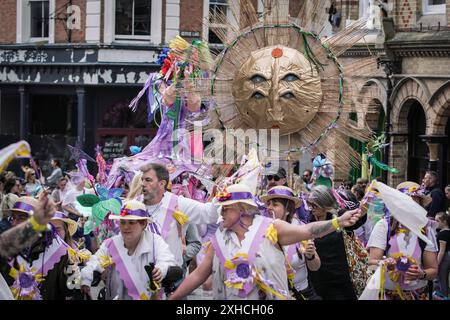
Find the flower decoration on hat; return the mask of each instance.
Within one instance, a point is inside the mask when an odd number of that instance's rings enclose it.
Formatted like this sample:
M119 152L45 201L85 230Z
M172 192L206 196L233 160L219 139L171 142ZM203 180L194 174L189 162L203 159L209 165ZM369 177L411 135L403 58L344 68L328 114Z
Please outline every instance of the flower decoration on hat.
M129 215L129 210L125 207L121 210L120 215L121 216L123 217Z
M414 185L406 188L400 188L399 191L406 194L410 196L420 197L425 196L425 191L422 187L418 187Z
M220 202L226 201L226 200L230 199L232 195L230 194L232 193L230 193L225 190L225 191L218 192L216 196L216 197L219 201Z

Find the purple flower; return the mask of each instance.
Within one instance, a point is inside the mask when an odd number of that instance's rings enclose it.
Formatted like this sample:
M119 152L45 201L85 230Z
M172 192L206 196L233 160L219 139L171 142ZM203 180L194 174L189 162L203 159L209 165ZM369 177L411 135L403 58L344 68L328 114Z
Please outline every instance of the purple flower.
M406 272L408 270L411 265L407 257L400 257L397 261L396 266L397 264L397 269L402 272Z
M237 265L236 269L236 273L240 278L245 279L249 277L250 275L250 268L248 264L246 263L242 263L238 265Z
M34 278L32 274L27 272L22 272L24 273L20 273L19 277L19 281L20 287L25 288L23 289L28 288L32 286L34 282Z

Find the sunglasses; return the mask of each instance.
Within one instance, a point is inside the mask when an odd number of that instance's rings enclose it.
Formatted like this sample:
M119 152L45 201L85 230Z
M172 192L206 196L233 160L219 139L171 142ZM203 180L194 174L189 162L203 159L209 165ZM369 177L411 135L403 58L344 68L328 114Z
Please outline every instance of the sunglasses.
M127 224L134 225L138 223L138 221L136 220L120 220L120 225L124 225L123 226Z
M278 175L267 175L267 180L269 181L273 180L278 181L281 179Z

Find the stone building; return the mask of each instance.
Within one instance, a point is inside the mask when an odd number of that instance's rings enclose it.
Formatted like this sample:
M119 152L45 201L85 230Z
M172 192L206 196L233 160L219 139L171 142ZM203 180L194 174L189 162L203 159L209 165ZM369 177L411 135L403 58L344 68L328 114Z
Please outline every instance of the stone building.
M357 85L357 95L371 97L363 100L365 104L355 104L355 112L360 126L366 125L376 132L386 131L390 144L387 151L389 156L382 154L380 158L400 171L396 174L389 173L386 178L389 184L394 186L405 180L420 182L426 170L431 169L439 173L441 187L450 183L450 154L449 141L450 123L449 119L450 109L450 0L405 0L389 1L337 1L336 4L342 15L340 28L349 21L357 19L365 15L375 14L375 30L367 36L366 40L344 53L341 59L346 60L375 54L379 56L378 71L373 73L373 77ZM375 112L361 113L370 106Z
M205 29L202 22L210 9L226 8L226 0L2 0L0 4L0 147L20 138L29 140L37 157L45 160L52 156L68 159L64 146L80 137L85 149L91 153L96 143L108 144L109 157L126 154L126 148L132 144L145 145L154 133L154 125L147 122L145 106L141 106L135 115L125 108L142 86L150 72L159 69L155 62L161 49L177 34L189 39L203 37L219 50L221 46L213 31ZM323 27L328 32L335 32L354 20L367 15L373 18L374 30L364 41L345 53L341 58L347 60L375 54L380 56L380 65L371 79L357 85L357 94L371 96L371 101L365 105L356 103L354 116L360 126L367 125L377 132L387 131L391 143L386 156L379 155L401 172L387 176L390 185L406 180L419 181L427 167L439 171L442 184L448 183L450 176L449 136L450 68L450 0L332 0L336 11L329 16L331 23ZM304 0L290 0L290 13L295 16ZM263 6L263 0L249 0L261 13ZM361 111L370 106L378 110L365 115ZM339 179L348 178L348 173L341 173Z

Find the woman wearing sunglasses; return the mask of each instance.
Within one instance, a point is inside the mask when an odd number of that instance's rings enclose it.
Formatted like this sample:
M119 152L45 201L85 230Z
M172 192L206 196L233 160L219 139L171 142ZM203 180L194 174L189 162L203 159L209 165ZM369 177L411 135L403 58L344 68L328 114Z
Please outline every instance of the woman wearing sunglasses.
M352 281L347 260L347 255L343 236L343 232L351 233L365 223L368 216L364 214L354 225L347 227L341 232L333 232L321 237L315 239L314 242L321 260L321 267L316 271L312 271L309 273L312 286L321 297L325 300L356 300L357 296L353 287ZM307 203L312 215L311 222L332 220L336 216L340 216L349 210L354 210L360 206L353 194L349 190L340 192L339 196L345 200L348 207L345 209L338 210L338 205L331 189L322 185L314 187L308 197Z
M123 207L120 215L110 215L109 219L119 221L120 229L120 234L106 240L88 263L86 267L81 270L81 290L90 296L90 288L94 275L94 270L103 273L106 269L106 300L142 300L155 299L159 297L158 291L161 282L166 275L169 266L176 266L176 261L168 246L160 236L152 232L147 226L151 220L144 204L135 200L131 200Z
M43 190L42 186L39 181L39 180L36 179L36 175L35 170L31 169L28 169L25 173L25 178L26 182L25 189L26 194L30 196L35 197Z

